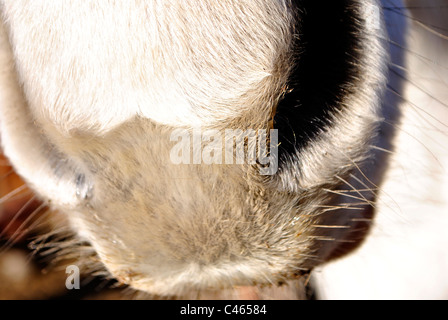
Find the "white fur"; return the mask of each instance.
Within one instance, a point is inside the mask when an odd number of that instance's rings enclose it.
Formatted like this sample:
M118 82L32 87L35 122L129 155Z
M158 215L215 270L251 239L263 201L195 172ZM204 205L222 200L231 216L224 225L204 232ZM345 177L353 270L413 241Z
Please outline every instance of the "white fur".
M30 110L37 121L48 130L52 127L64 136L79 133L104 134L137 114L160 123L176 126L198 126L235 116L251 105L247 101L248 92L260 90L272 82L276 59L289 45L288 32L285 28L291 18L282 2L260 2L255 5L243 0L231 6L213 1L202 1L194 5L184 1L148 1L118 2L111 4L67 1L63 2L34 1L31 6L27 1L3 1L3 12L9 27L19 75L24 84L25 93L31 101ZM275 21L268 18L269 14L278 17ZM268 38L267 34L278 36ZM225 54L229 59L221 59Z

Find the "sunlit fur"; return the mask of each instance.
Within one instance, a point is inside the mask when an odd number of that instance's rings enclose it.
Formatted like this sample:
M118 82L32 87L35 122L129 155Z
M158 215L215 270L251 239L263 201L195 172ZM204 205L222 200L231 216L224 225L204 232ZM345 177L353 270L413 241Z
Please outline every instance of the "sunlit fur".
M103 269L118 281L149 294L180 297L219 296L221 291L231 296L234 287L259 286L259 297L303 297L299 282L311 280L320 298L443 297L447 286L443 281L448 257L443 255L446 202L447 128L445 46L443 13L436 1L354 1L361 17L357 36L362 42L359 58L354 62L361 72L340 104L345 108L331 117L331 124L306 146L292 152L277 175L262 178L254 165L174 165L170 160L170 133L176 128L229 129L269 129L275 109L285 95L294 60L292 42L301 32L290 28L301 15L291 12L291 1L150 1L102 2L1 0L3 23L0 36L0 126L3 149L15 168L44 202L66 216L75 238L56 245L71 257L99 255L100 263L91 263L91 272ZM362 9L376 4L385 12L377 27L364 22L370 21ZM418 7L440 14L439 30L421 16ZM372 218L374 223L365 243L361 243ZM360 246L346 256L346 245ZM406 5L418 8L406 11Z

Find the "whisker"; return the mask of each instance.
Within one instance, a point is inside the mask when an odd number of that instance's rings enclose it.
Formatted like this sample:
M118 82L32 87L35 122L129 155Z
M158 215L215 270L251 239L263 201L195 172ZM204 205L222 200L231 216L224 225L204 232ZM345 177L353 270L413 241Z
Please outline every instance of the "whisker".
M321 236L309 236L310 239L312 239L320 241L336 242L341 243L357 243L355 242L357 241L353 240L337 239L333 237Z
M394 12L395 13L415 22L426 30L441 38L441 39L448 40L448 36L446 36L438 31L437 31L433 29L438 29L442 31L448 31L448 30L445 29L438 26L433 25L424 23L420 20L413 17L409 15L405 14L403 9L420 9L424 7L399 7L392 5L391 7L387 7L383 6L383 9ZM429 8L443 8L447 6L442 6L426 7Z
M43 202L39 207L34 210L25 220L22 224L14 233L8 240L6 243L0 251L0 255L1 255L12 247L14 243L21 234L30 230L31 228L29 225L27 228L27 224L31 221L40 213L42 209L46 207L46 206ZM34 228L35 224L35 223L31 224Z
M36 199L36 197L34 196L28 200L16 214L14 214L14 216L9 222L0 234L0 239L2 239L5 235L6 233L26 210Z
M391 62L389 64L389 70L395 72L393 73L397 73L397 70L400 71L404 72L411 75L418 76L421 78L425 77L424 76L404 66L401 66L395 63ZM439 64L432 60L428 59L431 62L438 68L444 69L448 70L448 67ZM440 77L436 79L439 83L443 83L447 86L448 84L444 78L439 76Z
M365 218L354 218L350 220L353 222L366 222L370 223L373 222L373 219Z
M364 200L366 200L361 197L357 197L353 195L347 194L347 193L335 190L327 189L323 189L323 191L324 191L338 195L362 201Z
M9 171L1 176L0 175L0 180L6 179L7 178L15 172L13 169L10 169ZM0 165L1 167L1 163Z
M448 107L448 104L435 97L427 91L425 90L420 86L419 86L406 77L395 71L395 70L391 69L391 73L392 71L393 73L407 82L413 85L417 88L422 92L435 101L436 101L445 107ZM388 85L388 90L394 93L396 93L405 101L416 108L422 111L425 111L419 107L402 96L398 94L395 90L391 89L389 90L390 87ZM440 123L446 127L448 127L448 125L445 124L441 122L437 119L430 115L429 113L425 112L426 114L435 120L440 122Z
M348 206L338 206L340 207L329 208L322 210L323 213L328 212L340 210L342 209L345 210L359 211L363 211L366 209L364 208L358 207L352 206L354 207Z
M382 148L374 145L371 145L370 147L375 150L381 151L382 152L387 153L391 155L394 155L395 153L394 151L385 149L386 148Z
M349 229L352 227L348 226L332 225L312 225L311 227L315 228L330 229Z
M429 58L424 56L417 52L391 39L379 36L378 38L383 41L392 45L404 51L404 52L412 54L412 55L417 57L422 61L430 63L433 65L443 69L448 70L448 66L441 64L435 60ZM394 62L390 61L388 66L401 70L401 71L410 72L410 69L405 67L406 66L399 65ZM443 77L441 80L444 82ZM412 72L415 73L415 71Z
M439 164L440 168L444 168L443 164L441 163L439 159L423 142L413 135L407 131L395 124L389 121L386 121L384 122L394 127L395 128L400 130L406 134L411 137L416 141L420 143L431 155L435 161Z
M354 206L360 205L362 206L366 204L363 200L362 202L344 203L340 203L336 205L315 205L311 207L316 208L331 208L340 209L351 208Z
M16 188L0 198L0 204L2 204L6 202L6 201L13 200L15 196L19 195L21 191L27 190L27 186L25 184Z
M374 209L375 207L375 202L368 199L357 189L351 184L347 181L341 177L340 176L336 176L336 178L347 185L355 191L366 203L367 204L371 205Z

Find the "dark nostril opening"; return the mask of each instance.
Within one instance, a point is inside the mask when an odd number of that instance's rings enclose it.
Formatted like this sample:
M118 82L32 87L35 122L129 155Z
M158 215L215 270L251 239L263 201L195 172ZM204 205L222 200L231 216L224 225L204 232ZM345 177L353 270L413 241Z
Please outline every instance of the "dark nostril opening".
M344 109L342 102L344 97L356 90L356 84L359 77L359 58L361 57L362 41L361 37L362 33L361 16L354 1L327 1L324 6L320 1L310 0L294 1L296 14L295 33L293 51L295 67L288 81L288 92L278 106L274 121L274 127L279 130L279 156L280 160L311 143L315 137L327 127L331 125L332 115Z

